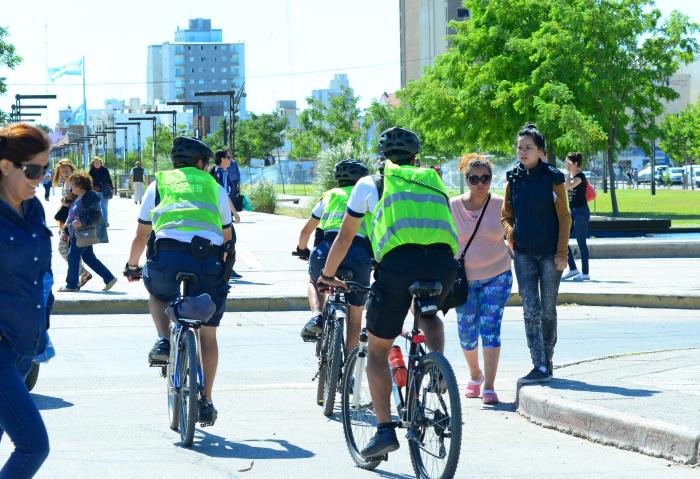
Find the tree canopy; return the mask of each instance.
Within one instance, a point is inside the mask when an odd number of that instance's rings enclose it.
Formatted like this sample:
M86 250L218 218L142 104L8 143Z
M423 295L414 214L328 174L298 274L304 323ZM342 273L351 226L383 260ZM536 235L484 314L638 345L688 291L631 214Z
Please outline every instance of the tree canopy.
M7 29L0 27L0 67L4 66L10 69L14 69L22 60L22 58L16 54L14 46L5 40L8 34ZM4 96L7 92L6 77L0 77L0 96ZM7 114L0 111L0 125L5 124L7 120Z

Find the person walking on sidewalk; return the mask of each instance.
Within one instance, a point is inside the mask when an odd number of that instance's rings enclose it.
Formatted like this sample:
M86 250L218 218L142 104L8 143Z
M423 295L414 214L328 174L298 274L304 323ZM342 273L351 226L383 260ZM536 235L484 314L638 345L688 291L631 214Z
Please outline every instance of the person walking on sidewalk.
M15 447L0 471L1 478L25 479L33 477L49 454L49 441L45 425L34 401L27 390L24 380L31 367L33 359L41 350L48 325L47 317L54 299L51 294L53 279L51 271L51 233L47 226L43 207L36 195L36 190L48 168L50 141L40 129L20 123L0 129L0 278L0 392L0 437L6 432Z
M501 348L500 334L503 312L512 287L511 263L507 246L504 241L505 231L500 221L503 198L489 193L493 173L491 162L479 156L469 156L462 159L459 168L468 183L469 191L462 195L452 198L450 202L452 215L459 237L459 257L465 249L464 263L468 285L468 298L466 303L456 308L460 341L471 376L464 395L468 398L481 398L484 404L495 404L499 402L494 386ZM480 335L482 344L485 371L480 370L478 354L478 341ZM482 383L484 388L481 394Z
M229 150L224 149L222 150L217 150L214 157L215 164L210 171L211 175L214 177L218 184L222 186L226 192L229 199L229 205L232 216L232 221L231 228L233 241L236 242L236 232L233 223L240 223L240 217L235 205L239 191L239 183L234 185L229 174L229 171L233 161ZM231 279L239 279L243 276L232 269L231 275Z
M88 174L92 177L93 192L97 193L100 199L100 205L102 216L107 227L109 226L108 213L108 202L113 196L114 188L109 170L103 166L102 159L96 156L92 161Z
M105 285L102 291L108 291L116 284L117 279L101 261L96 257L92 245L84 247L77 246L76 230L82 227L95 226L98 239L100 243L108 243L108 238L105 223L101 213L99 196L92 189L92 178L84 172L77 172L70 176L72 191L77 197L71 205L66 222L66 227L62 234L63 240L69 242L68 261L68 269L66 277L66 286L60 288L58 292L80 292L79 277L79 268L81 260L103 279Z
M514 251L514 266L523 307L527 341L534 368L519 380L523 383L543 382L551 379L553 368L553 353L557 338L557 316L556 305L560 279L567 262L567 248L571 219L567 205L564 175L556 167L545 162L546 152L545 139L534 124L527 124L517 134L517 153L519 164L505 174L507 180L501 220L506 232L506 237Z
M131 169L130 174L130 180L131 180L134 193L134 204L141 204L142 200L144 184L144 176L145 170L141 165L141 161L136 161L135 166Z
M45 196L44 194L45 201L49 201L50 197L52 182L53 174L51 170L49 168L44 175L43 180L43 185L45 192Z
M562 276L562 280L571 279L575 281L590 280L589 269L589 253L587 242L590 214L586 194L588 180L581 170L583 155L579 152L568 154L566 160L567 171L565 185L568 195L569 208L572 219L571 234L575 235L580 253L582 268L580 273L577 268L571 247L567 245L568 251L568 261L569 271Z

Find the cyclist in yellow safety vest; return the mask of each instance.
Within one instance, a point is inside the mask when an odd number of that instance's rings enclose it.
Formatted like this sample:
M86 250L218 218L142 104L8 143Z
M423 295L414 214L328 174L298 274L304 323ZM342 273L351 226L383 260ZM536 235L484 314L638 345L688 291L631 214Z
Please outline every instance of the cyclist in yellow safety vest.
M308 295L310 308L313 314L301 332L302 339L309 342L316 341L322 330L322 313L323 299L316 285L331 245L341 227L350 193L357 181L369 174L367 167L359 161L351 159L336 163L333 176L338 182L338 187L325 192L320 200L314 207L300 234L296 254L304 259L309 259L309 274ZM368 229L371 225L369 215L358 229L339 268L348 269L353 273L352 280L365 285L369 285L371 269L371 245L368 236ZM346 350L350 351L357 343L361 326L362 314L367 297L367 293L353 292L346 295L346 299L350 306L346 338ZM310 236L317 227L323 231L323 240L310 252L307 247Z
M199 402L198 420L202 426L213 425L218 414L212 403L212 392L218 360L218 349L216 330L222 317L229 288L228 279L224 277L224 245L231 240L231 212L227 193L206 170L212 151L205 143L195 138L176 137L170 153L175 169L156 173L156 180L149 185L143 198L137 228L124 274L130 281L137 281L141 278L140 258L148 243L147 260L143 270L143 279L149 294L149 308L159 337L148 355L149 365L159 367L167 364L170 349L169 334L169 319L165 313L166 305L178 297L180 286L176 278L179 272L185 271L197 274L197 281L189 284L189 295L197 296L207 292L216 306L216 312L200 329L202 364L206 378L204 395Z
M442 283L442 292L436 301L440 308L451 291L457 271L455 256L457 249L457 233L449 209L449 201L442 181L433 169L416 167L416 156L420 151L420 144L414 132L403 128L395 127L382 132L379 138L378 151L386 159L382 179L367 177L357 183L351 193L341 228L330 250L319 283L343 286L335 274L365 215L369 213L372 217L371 239L375 259L378 263L367 305L366 323L369 334L367 372L370 391L378 425L376 433L360 453L366 458L380 457L399 448L390 410L391 381L388 363L388 355L395 338L399 335L411 304L410 285L417 280L434 280ZM436 315L421 319L420 327L425 334L427 347L431 350L443 352L444 344L443 322Z

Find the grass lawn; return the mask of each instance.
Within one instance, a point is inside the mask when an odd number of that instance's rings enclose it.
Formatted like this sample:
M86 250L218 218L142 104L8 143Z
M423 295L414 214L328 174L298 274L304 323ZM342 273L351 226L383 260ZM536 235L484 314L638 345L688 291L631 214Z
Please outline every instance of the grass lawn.
M650 190L633 189L629 190L625 189L616 191L619 212L621 217L640 217L672 219L672 226L700 226L700 191L681 190L657 188L655 197L651 195ZM596 201L589 204L592 214L610 216L612 212L610 194L603 194L602 189L598 189Z

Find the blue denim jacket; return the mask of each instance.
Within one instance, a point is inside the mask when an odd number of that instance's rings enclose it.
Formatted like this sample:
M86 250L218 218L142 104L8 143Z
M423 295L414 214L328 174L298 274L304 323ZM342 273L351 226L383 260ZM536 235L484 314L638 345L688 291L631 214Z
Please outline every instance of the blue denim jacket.
M51 290L53 279L51 269L51 233L46 225L44 209L37 197L22 203L24 218L20 217L13 208L0 199L0 334L18 356L33 356L44 347L44 334L48 327L48 317L53 301Z

